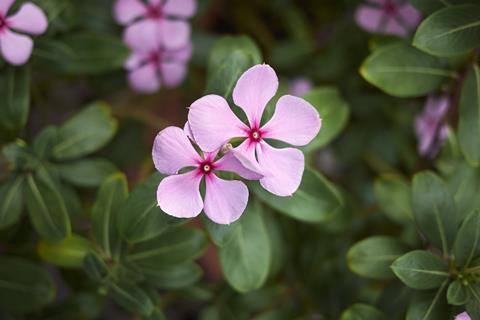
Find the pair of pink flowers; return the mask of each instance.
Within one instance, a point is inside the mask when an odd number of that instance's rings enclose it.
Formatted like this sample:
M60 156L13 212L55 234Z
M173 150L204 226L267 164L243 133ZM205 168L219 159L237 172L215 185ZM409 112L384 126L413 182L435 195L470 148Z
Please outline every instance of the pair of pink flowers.
M266 105L274 96L278 87L278 77L269 65L256 65L245 72L239 79L233 91L233 101L245 114L249 124L244 123L237 117L223 97L216 95L207 95L197 100L191 105L185 130L173 127L162 130L155 139L152 154L156 169L167 176L159 185L157 196L159 206L166 213L176 217L195 217L203 210L212 221L221 224L228 224L238 219L244 211L248 201L248 188L240 181L220 179L215 173L221 171L233 172L243 178L253 180L259 180L263 188L278 196L290 196L299 188L304 169L304 155L299 149L289 147L276 148L267 143L274 140L297 146L307 145L318 133L321 126L321 120L316 109L303 99L289 95L282 96L278 101L273 116L263 124L262 119ZM205 177L205 201L201 201L200 184ZM198 155L187 136L202 150L202 156ZM239 139L240 144L234 147L230 144ZM220 159L216 159L220 151L225 154ZM183 172L187 167L193 170Z
M33 49L33 42L31 38L25 34L39 35L45 32L48 26L48 20L45 14L39 7L32 3L28 2L23 4L15 14L8 16L9 12L15 0L0 0L0 52L4 59L9 63L13 65L24 65L29 59Z
M125 64L125 68L129 71L128 79L131 87L138 92L151 93L156 91L161 87L176 87L184 80L187 70L187 65L192 53L192 47L190 38L191 32L190 25L186 20L194 15L196 8L196 0L149 0L145 2L141 0L117 0L114 7L114 15L117 21L126 27L124 34L124 41L132 51L131 55Z

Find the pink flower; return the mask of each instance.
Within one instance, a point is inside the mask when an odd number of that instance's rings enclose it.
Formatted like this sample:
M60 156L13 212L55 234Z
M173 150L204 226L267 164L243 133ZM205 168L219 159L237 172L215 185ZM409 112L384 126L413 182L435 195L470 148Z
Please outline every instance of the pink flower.
M137 41L137 37L141 36L145 32L149 34L154 33L156 36L150 40L159 40L162 45L170 49L176 49L184 47L188 44L190 37L190 26L185 20L193 16L196 10L196 0L148 0L146 3L140 0L117 0L114 6L114 15L116 19L120 24L128 26L124 34L124 40L129 46Z
M137 91L145 93L151 93L156 91L163 86L169 88L178 86L185 78L187 71L187 65L192 53L192 48L190 44L178 49L167 49L162 47L159 41L154 41L155 37L152 38L152 30L148 30L150 31L138 36L132 44L132 54L126 62L125 67L129 72L128 78L131 87Z
M216 150L233 138L241 138L245 139L235 150L244 156L238 160L248 159L250 163L255 164L264 176L260 181L261 185L267 190L276 195L285 196L293 194L299 187L304 169L304 155L300 150L293 148L275 148L268 144L267 140L273 139L297 146L307 145L317 134L321 126L321 120L317 111L307 102L300 98L289 95L282 96L277 102L275 112L265 125L261 125L262 116L267 103L272 99L278 89L278 80L274 70L267 64L255 66L246 71L239 79L233 91L233 100L245 113L248 119L249 125L244 124L233 112L224 98L217 95L208 95L199 99L192 104L188 115L188 120L197 144L204 150L209 152Z
M29 2L23 4L17 12L11 16L7 16L9 10L15 0L0 0L0 49L2 55L6 61L13 65L22 65L27 62L31 55L33 47L33 42L31 38L25 35L14 32L12 30L23 33L38 35L43 33L47 30L48 24L48 19L42 10L34 4Z
M303 77L299 77L294 79L290 82L289 91L290 94L296 96L302 96L308 92L313 89L313 83L308 79Z
M449 98L446 96L440 96L430 95L427 99L426 105L424 111L415 118L415 129L418 141L419 141L418 148L419 154L423 156L435 157L446 139L448 132L448 126L442 122L449 108Z
M359 26L368 31L374 33L397 35L397 36L406 37L419 23L421 19L421 15L408 1L396 0L367 0L365 4L358 7L355 14L355 18Z
M196 216L203 210L210 219L219 224L229 224L237 220L243 212L248 202L248 189L244 183L236 180L222 180L214 173L220 171L233 172L246 179L258 179L262 176L243 167L239 160L233 155L232 151L228 152L221 158L216 160L217 152L204 152L202 157L197 153L188 138L188 124L185 131L177 127L168 127L158 133L153 146L152 155L155 166L158 171L168 176L161 181L157 191L157 201L161 209L168 214L180 218L191 218ZM200 183L204 178L206 188L204 202L200 193Z
M464 312L456 316L455 320L471 320L471 319L467 312Z

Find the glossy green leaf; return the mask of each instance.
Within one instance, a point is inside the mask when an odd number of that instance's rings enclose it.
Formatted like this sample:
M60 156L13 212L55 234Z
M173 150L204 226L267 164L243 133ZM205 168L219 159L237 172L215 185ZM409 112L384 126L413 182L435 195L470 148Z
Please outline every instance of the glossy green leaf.
M471 265L472 261L480 256L480 211L476 210L469 215L463 222L457 233L456 238L454 243L453 252L457 265L463 267L467 267Z
M347 256L348 265L351 270L361 276L376 279L387 279L395 277L390 269L391 263L408 251L407 246L395 238L386 236L375 236L363 240L357 243L348 251Z
M306 168L304 172L302 181L300 187L292 196L286 197L279 197L274 195L263 189L258 182L253 182L249 184L251 190L264 202L271 207L288 216L304 222L315 223L324 222L330 220L335 214L337 210L341 207L343 202L338 192L330 182L317 171Z
M413 42L414 46L424 51L433 55L447 57L465 54L477 47L480 46L480 5L462 5L460 6L449 6L436 12L428 17L421 23L416 32Z
M172 290L187 287L192 285L200 279L203 273L201 268L193 262L185 263L167 267L161 266L153 268L142 267L140 270L145 278L147 283L159 288Z
M306 146L301 149L305 152L308 153L320 148L326 145L334 139L342 130L346 125L349 115L349 108L347 103L341 96L339 90L333 87L322 87L309 91L303 98L312 104L319 113L322 120L322 126L318 135Z
M409 307L407 311L406 320L436 320L443 319L448 312L446 299L445 298L445 292L448 281L445 281L440 288L435 291L423 292L417 292L413 297Z
M86 239L77 235L72 235L59 242L52 242L44 240L40 241L37 247L37 254L44 260L58 266L70 268L78 268L82 266L83 260L88 253L93 250L91 243Z
M118 283L111 282L109 286L112 297L114 301L124 308L132 312L137 312L145 316L152 314L154 310L154 306L151 300L146 291L137 285L127 281L123 281Z
M413 219L413 215L411 205L411 193L408 181L400 175L392 174L384 174L375 180L374 187L374 192L380 208L389 218L396 222L404 224L407 223L411 223Z
M0 186L0 229L7 227L17 222L19 219L24 207L24 176L18 176L11 179L5 183Z
M449 273L446 263L439 257L427 251L417 250L408 253L395 260L392 265L392 269L395 274L403 283L411 288L421 290L439 288L444 281L448 279Z
M385 314L377 309L369 305L363 304L354 304L342 313L340 320L386 320L387 318Z
M107 178L102 184L98 192L96 200L92 209L92 229L94 238L103 250L107 258L116 257L119 252L121 239L117 227L117 217L120 211L123 206L128 195L128 189L127 180L124 174L118 173Z
M371 54L365 61L361 67L360 72L363 77L369 82L391 95L399 97L415 97L422 96L436 89L443 83L456 77L456 73L446 68L446 62L439 58L431 56L417 49L405 44L395 44L382 47Z
M425 171L415 175L413 180L412 195L412 201L415 219L419 228L429 241L440 249L446 254L450 252L456 232L457 226L455 203L451 194L443 180L430 171Z
M64 201L59 191L54 188L54 185L46 183L40 179L36 178L28 174L26 181L26 203L31 222L40 236L48 240L55 241L62 240L70 234L71 230L70 220L68 214Z
M22 258L10 257L2 255L0 258L0 309L15 313L24 313L33 311L41 308L52 302L55 296L55 290L53 281L47 271L42 267Z
M234 238L237 231L237 227L240 225L238 220L228 225L218 224L212 221L206 216L202 216L202 222L209 235L211 239L215 244L217 246L221 247L225 245L233 238Z
M269 242L269 237L262 216L262 212L260 203L256 201L250 201L246 209L239 220L235 235L225 246L219 248L219 255L222 271L228 283L236 290L240 292L245 292L257 289L263 285L267 278L270 266L271 256L271 246Z
M468 292L467 288L463 286L462 281L458 279L452 282L451 282L448 288L447 293L447 300L449 304L456 305L465 305L468 299Z
M459 143L464 154L469 163L476 166L480 165L480 67L475 65L468 73L464 82L461 94L459 112L458 135Z
M97 158L93 158L89 159L83 159L59 164L57 167L58 168L63 179L72 184L79 187L97 187L109 176L118 171L114 164L105 159Z
M110 108L106 103L96 102L87 106L81 111L72 117L59 128L57 142L53 149L53 156L58 160L68 160L81 157L96 151L108 143L115 133L117 128L117 121L112 117Z

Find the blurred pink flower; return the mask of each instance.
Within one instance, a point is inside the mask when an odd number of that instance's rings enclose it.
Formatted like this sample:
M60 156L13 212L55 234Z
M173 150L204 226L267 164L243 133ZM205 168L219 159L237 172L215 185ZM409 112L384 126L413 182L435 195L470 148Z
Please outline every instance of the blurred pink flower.
M313 88L313 84L312 81L307 78L301 77L297 77L290 82L289 90L288 90L291 95L298 96L302 96L308 92Z
M456 316L455 320L471 320L471 319L467 312L464 312Z
M124 35L124 41L130 46L136 42L138 37L144 33L153 34L156 36L149 41L159 40L164 47L171 49L177 49L185 47L189 43L190 35L190 26L186 19L192 17L196 10L196 0L149 0L145 2L141 0L117 0L114 6L114 15L118 23L127 26Z
M245 166L250 168L250 164L255 164L264 176L260 181L261 185L271 193L281 196L287 196L293 194L299 187L304 169L304 154L296 148L285 148L277 149L268 144L264 139L272 139L298 146L306 145L317 135L321 126L321 120L317 111L306 101L300 98L289 95L282 96L277 102L275 112L265 125L261 126L262 115L268 102L272 99L278 89L278 79L274 70L267 64L255 66L246 71L239 79L233 91L233 100L245 113L248 119L249 125L244 124L233 112L224 98L217 95L208 95L199 99L192 104L188 115L188 121L197 144L205 151L214 151L233 138L246 138L235 150L243 156L238 158ZM248 158L248 165L244 162Z
M7 15L9 10L16 0L0 0L0 46L1 54L7 62L13 65L22 65L27 62L31 55L33 47L33 42L31 38L25 35L14 32L12 30L23 33L38 35L43 33L47 30L48 24L48 20L44 12L37 6L31 2L24 3L16 13L10 16Z
M421 20L421 13L405 0L367 0L365 4L358 7L355 14L355 18L359 26L368 31L374 33L397 35L398 36L405 37L418 25Z
M427 99L424 111L415 118L415 129L418 141L418 151L420 155L427 156L432 158L436 156L444 142L448 133L448 126L443 123L443 119L448 111L450 102L448 96L442 96L430 95Z
M230 150L221 159L215 160L218 152L204 152L201 157L194 148L188 138L189 132L187 124L185 130L175 127L168 127L158 133L153 146L152 155L155 166L158 171L168 176L161 181L157 191L157 201L161 209L168 214L180 218L191 218L197 216L203 209L206 215L214 222L220 224L229 224L237 220L241 215L246 207L248 200L248 189L243 182L234 180L223 180L216 176L214 172L221 171L233 172L244 178L257 180L263 176L245 168ZM200 183L204 177L206 187L204 202L200 193ZM180 170L188 168L192 170L179 173Z

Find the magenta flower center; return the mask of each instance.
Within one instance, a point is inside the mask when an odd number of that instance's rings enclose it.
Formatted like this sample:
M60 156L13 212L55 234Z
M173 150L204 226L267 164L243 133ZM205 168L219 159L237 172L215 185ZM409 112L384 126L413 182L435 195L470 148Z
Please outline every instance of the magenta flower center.
M397 13L397 7L393 0L389 0L384 4L384 8L383 9L386 14L391 16L395 16Z
M250 140L254 142L260 142L262 139L262 134L261 130L254 128L255 129L251 129L248 134Z
M202 174L207 175L214 171L214 165L211 161L207 160L206 160L199 164L199 169Z
M157 67L159 67L162 60L162 56L161 52L157 51L155 51L150 53L148 58L148 62L155 65Z
M6 17L4 17L4 16L0 14L0 32L7 28L8 27L8 23L7 22Z
M161 6L160 5L154 6L156 5L152 5L148 7L147 12L147 17L153 19L159 19L163 18L164 14Z

